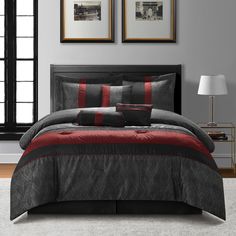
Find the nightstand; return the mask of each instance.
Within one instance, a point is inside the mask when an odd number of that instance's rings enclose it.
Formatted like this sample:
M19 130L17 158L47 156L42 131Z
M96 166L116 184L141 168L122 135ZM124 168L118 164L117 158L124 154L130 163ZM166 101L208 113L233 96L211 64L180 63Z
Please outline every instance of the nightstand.
M215 144L220 143L224 143L228 144L230 149L231 167L233 170L235 175L236 170L235 169L235 130L236 126L232 123L228 122L229 123L217 123L217 126L208 126L207 123L200 123L198 124L201 128L207 132L222 131L224 132L227 138L228 139L216 139L212 138L212 139Z

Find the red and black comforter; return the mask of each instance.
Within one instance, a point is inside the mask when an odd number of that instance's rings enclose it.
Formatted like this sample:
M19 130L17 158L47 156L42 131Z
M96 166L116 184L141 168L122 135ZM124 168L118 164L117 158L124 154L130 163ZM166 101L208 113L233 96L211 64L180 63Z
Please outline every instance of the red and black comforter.
M72 123L76 120L78 109L57 112L44 118L34 125L22 138L20 142L21 146L25 151L17 166L12 179L11 188L11 220L34 207L53 202L87 200L142 200L175 201L183 202L211 213L225 220L225 210L222 178L218 172L217 167L210 153L214 150L214 145L208 136L192 122L183 117L173 113L154 109L152 113L152 127L127 127L123 128L91 127L79 126Z

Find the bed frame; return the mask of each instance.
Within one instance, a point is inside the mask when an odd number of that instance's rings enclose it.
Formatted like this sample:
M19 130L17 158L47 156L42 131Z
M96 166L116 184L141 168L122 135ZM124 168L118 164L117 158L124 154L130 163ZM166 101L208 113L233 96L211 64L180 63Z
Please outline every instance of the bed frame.
M77 81L78 77L91 78L106 76L111 75L115 80L116 76L127 74L132 75L138 74L149 75L158 75L170 73L176 73L176 82L174 98L174 111L179 114L181 114L181 65L91 65L51 65L51 113L60 110L59 104L61 103L60 99L61 83L66 79L70 78L70 80ZM32 214L201 214L202 210L188 205L184 203L180 202L156 201L127 201L83 201L65 202L51 203L32 209L27 213Z
M80 78L86 79L100 77L107 77L109 76L115 80L121 75L159 75L171 73L176 73L176 82L174 96L174 109L175 113L181 114L181 69L181 65L51 65L51 112L54 112L60 110L62 85L62 82L69 79L71 81L75 82Z

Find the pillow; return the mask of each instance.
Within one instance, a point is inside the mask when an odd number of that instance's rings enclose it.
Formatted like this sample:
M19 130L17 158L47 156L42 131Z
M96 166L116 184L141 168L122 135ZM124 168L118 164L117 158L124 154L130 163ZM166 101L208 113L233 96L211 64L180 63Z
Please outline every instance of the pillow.
M133 126L150 126L151 124L151 115L152 107L154 106L147 104L124 104L118 103L116 106L116 111L118 112L122 112L125 118L126 125Z
M131 86L115 86L103 85L102 88L102 107L107 107L116 106L117 103L130 103L131 93Z
M143 81L123 81L123 85L132 85L131 99L131 103L134 104L153 104L153 107L156 108L165 110L174 111L174 94L176 74L172 73L173 74L169 74L160 76L149 76L143 77Z
M101 91L102 85L98 84L91 84L79 83L81 84L73 83L68 83L64 82L62 85L63 93L63 109L81 108L90 107L100 107L101 103Z
M77 118L77 122L79 125L90 126L105 126L120 127L124 127L125 125L125 120L123 114L118 112L112 112L92 111L87 111L81 110L83 111L80 111Z

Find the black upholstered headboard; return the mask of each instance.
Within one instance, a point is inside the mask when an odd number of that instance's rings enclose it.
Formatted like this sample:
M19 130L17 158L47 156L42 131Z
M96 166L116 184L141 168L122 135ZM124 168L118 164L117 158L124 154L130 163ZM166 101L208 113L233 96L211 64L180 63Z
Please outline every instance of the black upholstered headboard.
M51 65L51 112L54 112L60 110L60 105L62 102L61 92L62 90L62 81L65 81L66 78L69 78L75 81L82 77L86 78L107 77L110 75L115 79L117 78L113 75L125 74L129 74L129 75L133 74L138 75L136 74L153 75L159 75L171 73L176 73L176 81L174 99L174 111L179 114L181 114L181 65Z

